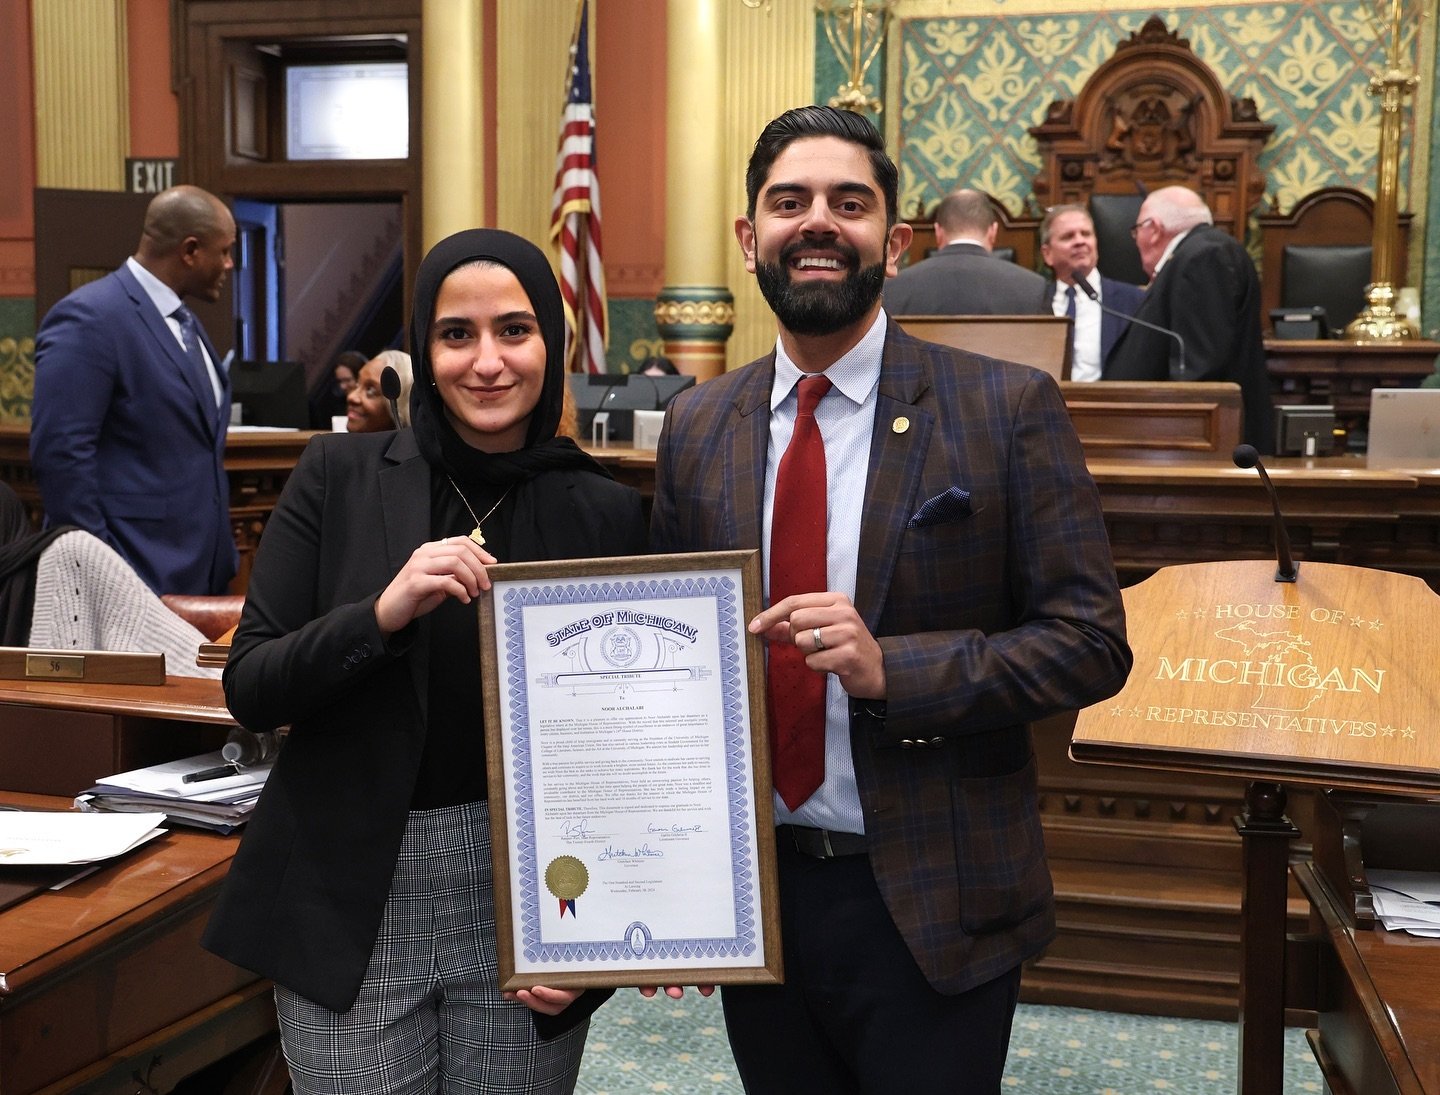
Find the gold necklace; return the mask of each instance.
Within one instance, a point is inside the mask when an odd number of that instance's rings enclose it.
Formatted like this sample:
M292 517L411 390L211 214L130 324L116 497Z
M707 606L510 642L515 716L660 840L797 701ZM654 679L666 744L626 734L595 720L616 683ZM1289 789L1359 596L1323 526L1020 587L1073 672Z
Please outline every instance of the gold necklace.
M505 499L513 488L513 482L482 517L477 517L473 508L452 477L447 473L448 480L475 522L475 527L469 534L469 538L482 548L487 543L481 527L484 520L488 519Z

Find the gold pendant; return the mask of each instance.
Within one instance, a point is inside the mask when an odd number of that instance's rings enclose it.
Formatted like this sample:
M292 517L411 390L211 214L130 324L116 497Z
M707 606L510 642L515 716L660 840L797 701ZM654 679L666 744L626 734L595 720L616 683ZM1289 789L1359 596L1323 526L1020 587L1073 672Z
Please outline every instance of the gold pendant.
M469 534L469 538L477 544L482 547L487 543L483 533L482 529L477 525Z

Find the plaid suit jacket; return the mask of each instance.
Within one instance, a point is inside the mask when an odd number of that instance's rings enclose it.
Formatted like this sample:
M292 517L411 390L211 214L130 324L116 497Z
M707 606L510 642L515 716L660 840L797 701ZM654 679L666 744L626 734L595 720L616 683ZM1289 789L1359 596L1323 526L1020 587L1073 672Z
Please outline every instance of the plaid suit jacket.
M855 605L884 651L888 703L852 703L851 740L874 873L889 911L930 983L951 994L982 984L1042 949L1054 933L1053 893L1043 851L1029 721L1088 705L1118 692L1130 668L1123 612L1097 494L1056 384L1039 371L918 341L891 323L884 348L860 543ZM759 548L774 354L684 393L673 402L659 443L651 545L656 552Z

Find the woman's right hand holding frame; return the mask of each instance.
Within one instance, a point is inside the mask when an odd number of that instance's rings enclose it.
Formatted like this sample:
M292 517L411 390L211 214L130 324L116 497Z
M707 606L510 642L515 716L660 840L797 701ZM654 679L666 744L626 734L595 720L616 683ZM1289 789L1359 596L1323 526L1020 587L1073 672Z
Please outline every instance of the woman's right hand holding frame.
M448 597L454 597L467 604L492 585L485 567L499 561L467 536L452 536L421 544L375 602L375 616L381 632L386 635L399 631L416 619L431 612Z

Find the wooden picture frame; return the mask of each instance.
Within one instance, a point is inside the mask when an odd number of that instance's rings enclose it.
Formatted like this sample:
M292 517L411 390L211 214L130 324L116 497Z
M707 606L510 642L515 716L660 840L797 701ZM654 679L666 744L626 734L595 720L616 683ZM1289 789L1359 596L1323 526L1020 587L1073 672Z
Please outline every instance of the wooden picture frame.
M509 990L543 985L572 988L683 984L776 984L782 977L762 642L745 629L762 604L758 552L738 551L497 565L488 569L494 586L479 602L494 889L501 988Z

